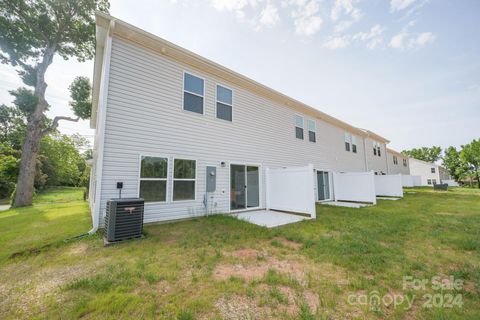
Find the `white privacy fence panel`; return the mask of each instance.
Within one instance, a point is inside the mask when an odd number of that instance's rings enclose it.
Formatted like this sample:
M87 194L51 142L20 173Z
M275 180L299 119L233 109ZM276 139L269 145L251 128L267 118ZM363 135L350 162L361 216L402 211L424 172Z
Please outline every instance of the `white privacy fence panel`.
M414 185L413 176L409 175L402 175L402 186L405 187L414 187Z
M376 204L376 197L374 177L374 172L349 172L347 173L333 173L333 181L335 201L346 201L363 202Z
M378 175L374 176L376 196L380 196L403 197L403 180L402 175L398 174L399 175Z
M404 175L402 175L402 186L405 187L411 187L420 186L422 185L421 178L420 176Z
M443 180L440 182L448 184L448 186L455 187L459 186L459 184L454 180Z
M316 217L315 200L315 190L314 169L312 164L304 167L291 167L275 169L270 168L266 168L266 203L267 209L296 212L307 214L314 218Z

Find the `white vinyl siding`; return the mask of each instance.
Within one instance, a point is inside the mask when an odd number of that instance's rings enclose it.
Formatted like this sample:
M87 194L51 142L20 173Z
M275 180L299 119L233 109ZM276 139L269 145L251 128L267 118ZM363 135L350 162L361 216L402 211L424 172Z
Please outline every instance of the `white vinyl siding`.
M204 116L189 116L196 114L182 109L184 71L189 68L130 42L114 38L113 42L106 116L105 141L101 195L101 216L105 215L105 204L108 199L118 197L116 182L123 181L122 197L138 197L140 156L150 154L165 154L169 160L167 187L169 194L166 203L146 203L145 208L145 222L164 221L187 218L204 215L205 174L206 166L217 165L217 190L211 193L215 206L210 209L214 213L228 213L230 209L230 163L257 164L260 168L260 207L265 207L264 169L268 167L303 166L312 163L316 169L327 171L365 171L363 143L358 144L358 156L344 151L344 129L316 119L316 136L321 138L315 143L301 143L292 136L292 128L296 113L293 109L265 98L207 74L194 74L204 79ZM183 201L172 201L173 179L173 159L196 159L195 200ZM219 120L216 116L216 86L220 82L234 91L234 122Z

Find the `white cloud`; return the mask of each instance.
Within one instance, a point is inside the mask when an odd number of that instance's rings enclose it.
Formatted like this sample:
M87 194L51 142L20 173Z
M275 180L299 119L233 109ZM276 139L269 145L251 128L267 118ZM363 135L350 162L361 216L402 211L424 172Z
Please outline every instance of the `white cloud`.
M344 19L340 21L336 24L334 28L334 32L339 33L343 32L349 28L362 17L362 13L359 9L354 7L353 0L336 0L332 8L330 13L330 17L332 21L336 21L343 17Z
M340 36L332 36L324 43L324 47L331 49L339 49L344 48L353 43L364 43L368 49L373 49L377 47L383 43L382 34L384 30L381 26L377 24L372 27L369 31L365 32L359 32L355 34L346 35Z
M418 34L411 33L403 31L398 34L392 37L389 44L390 48L405 50L413 49L417 49L431 43L435 42L436 36L431 32L423 32Z
M292 12L292 17L294 21L295 30L296 34L303 36L311 36L318 32L322 24L322 20L318 13L320 8L318 0L303 1L305 0L297 0L292 2L297 6L296 10Z
M390 7L392 12L399 11L403 10L413 5L418 0L391 0L390 3Z
M380 36L383 32L383 28L379 25L377 24L371 28L369 32L360 32L354 35L354 39L362 40L363 41L367 41L376 37Z
M436 38L434 34L430 32L424 32L420 34L419 34L415 41L419 46L423 46L432 43L435 39Z
M408 34L404 32L402 32L392 37L389 43L389 45L391 48L400 49L404 49L405 47L406 40L405 40L408 36Z
M278 9L273 5L269 3L265 7L260 14L260 16L259 23L266 26L271 27L275 26L278 22L280 18L279 19Z
M335 2L331 10L330 17L333 21L335 21L339 19L342 15L342 14L350 16L354 21L357 21L361 16L361 12L359 9L355 8L353 4L353 0L335 0Z
M234 11L241 10L247 6L248 2L247 0L211 0L212 4L214 8L220 11Z
M350 44L350 37L348 36L337 36L329 39L324 43L324 47L325 47L332 50L344 48Z
M369 32L360 32L354 35L353 38L354 40L358 40L366 43L367 48L372 50L373 49L374 49L383 43L383 39L382 36L381 36L384 30L381 26L377 24L372 27Z

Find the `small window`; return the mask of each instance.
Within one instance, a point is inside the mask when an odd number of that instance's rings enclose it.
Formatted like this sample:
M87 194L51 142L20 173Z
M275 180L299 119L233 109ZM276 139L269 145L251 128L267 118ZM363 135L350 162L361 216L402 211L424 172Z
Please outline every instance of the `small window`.
M435 168L431 168L431 173L435 173Z
M232 121L233 99L233 92L229 89L220 85L217 85L216 96L216 114L217 118L229 121Z
M407 167L407 159L403 159L403 166L406 167Z
M349 152L350 151L351 135L349 133L345 133L345 150Z
M352 135L351 140L352 147L352 151L353 153L357 153L357 147L356 140L356 136Z
M432 179L432 183L434 186L437 182L436 181L436 179Z
M427 179L427 184L431 185L432 184L432 180L431 179Z
M309 140L311 142L316 142L316 124L314 120L308 120L308 124Z
M167 182L168 162L168 158L158 157L141 156L140 173L140 177L139 196L145 200L145 202L165 202L167 197Z
M184 110L195 112L203 115L204 109L204 80L200 78L184 72L184 87L183 106Z
M393 156L393 163L396 165L398 165L398 161L397 156Z
M376 155L377 155L377 142L374 141L372 142L373 146L373 154Z
M381 147L380 143L377 143L377 154L380 158L381 154Z
M174 166L173 189L173 201L188 200L195 200L195 194L196 172L196 160L174 159Z
M296 115L295 120L295 130L296 138L299 139L304 139L303 118L302 116Z

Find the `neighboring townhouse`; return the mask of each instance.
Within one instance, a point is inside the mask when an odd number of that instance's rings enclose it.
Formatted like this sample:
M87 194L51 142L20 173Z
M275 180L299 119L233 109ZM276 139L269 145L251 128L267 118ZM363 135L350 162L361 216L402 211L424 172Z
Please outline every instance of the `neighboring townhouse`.
M409 163L408 156L404 155L401 153L387 147L388 174L397 174L410 175Z
M442 167L436 164L412 158L409 158L410 172L412 176L421 176L421 184L424 186L433 185L441 182L440 171Z
M363 140L366 151L366 171L373 171L379 175L384 175L388 173L387 152L387 148L386 146L390 141L368 130L362 129L366 135Z
M385 144L387 140L371 132L362 130L306 105L167 41L107 15L97 14L97 38L93 90L93 103L91 125L96 131L89 197L94 226L102 225L107 200L120 196L145 198L145 222L176 220L217 212L227 212L265 207L265 169L312 164L316 168L318 200L332 199L332 185L331 176L333 171L356 171L379 170L387 173ZM206 193L207 173L216 176L216 190ZM378 159L373 157L373 141L380 142Z

